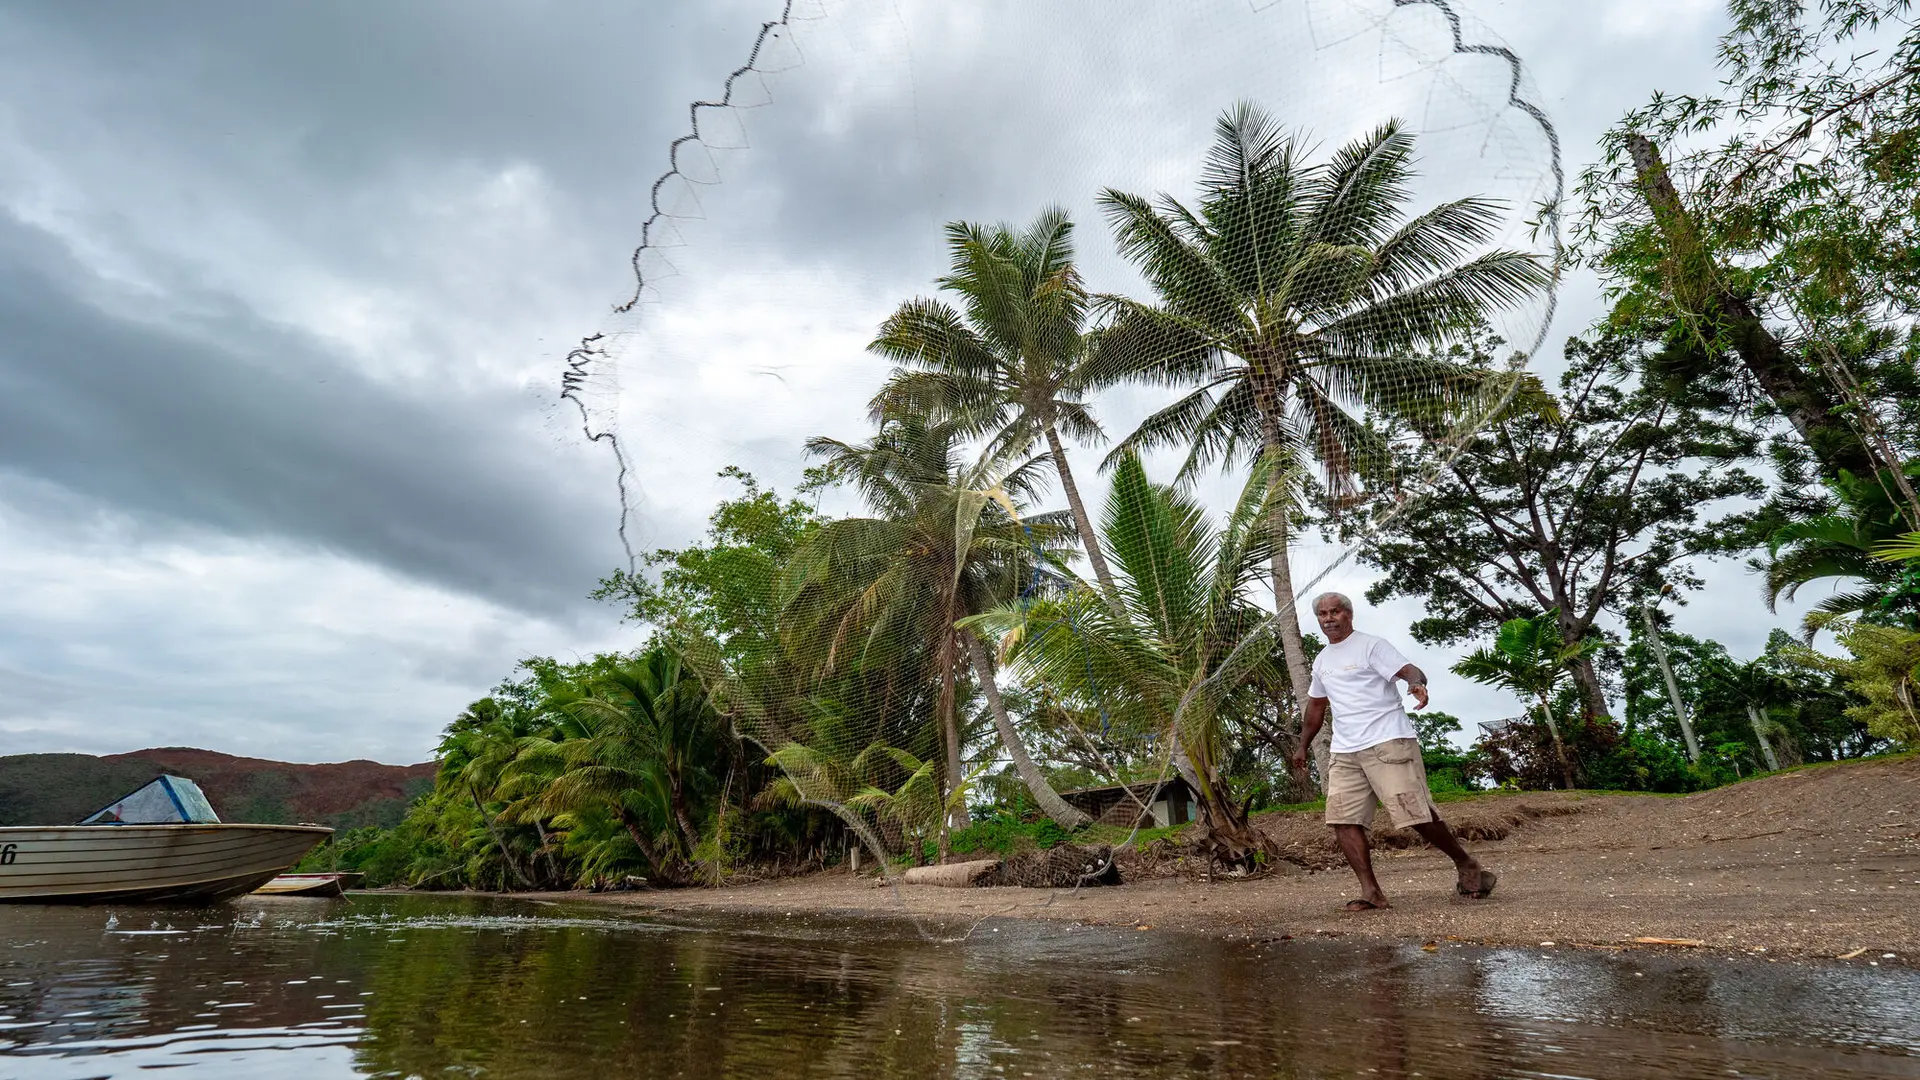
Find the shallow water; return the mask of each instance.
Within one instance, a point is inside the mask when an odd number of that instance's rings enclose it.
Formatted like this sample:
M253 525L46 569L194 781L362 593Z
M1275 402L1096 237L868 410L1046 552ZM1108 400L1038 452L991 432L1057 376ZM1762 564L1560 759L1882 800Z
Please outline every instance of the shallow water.
M1824 967L1590 952L1276 942L1259 945L1057 924L987 922L962 943L927 942L913 926L786 918L669 924L596 908L465 898L357 896L351 902L253 899L208 910L0 907L0 1077L16 1080L116 1077L656 1077L1345 1076L1920 1076L1920 974L1903 968Z

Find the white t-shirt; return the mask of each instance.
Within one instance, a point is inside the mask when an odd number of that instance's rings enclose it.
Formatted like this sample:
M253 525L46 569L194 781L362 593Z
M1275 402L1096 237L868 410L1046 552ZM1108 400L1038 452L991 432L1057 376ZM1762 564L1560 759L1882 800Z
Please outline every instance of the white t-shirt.
M1410 662L1390 644L1379 637L1356 631L1340 642L1328 645L1314 658L1309 696L1328 699L1332 718L1331 751L1349 754L1394 739L1418 737L1404 707L1393 675Z

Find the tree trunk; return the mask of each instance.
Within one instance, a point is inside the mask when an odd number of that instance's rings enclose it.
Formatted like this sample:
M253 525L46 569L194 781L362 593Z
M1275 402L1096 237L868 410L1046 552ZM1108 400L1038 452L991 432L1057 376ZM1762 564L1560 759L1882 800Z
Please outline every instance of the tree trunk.
M1565 788L1571 790L1577 786L1574 771L1551 708L1550 700L1543 696L1540 705L1543 717L1553 743L1557 760L1560 767Z
M1270 512L1271 527L1276 537L1270 564L1276 610L1276 624L1298 717L1305 718L1311 674L1295 604L1289 554L1290 517L1284 500L1276 500ZM1312 746L1317 774L1316 784L1323 788L1330 764L1331 716Z
M960 739L957 722L957 696L955 684L955 658L953 654L953 640L957 632L952 629L953 613L950 605L946 622L946 639L941 648L942 685L938 707L941 714L942 732L945 754L945 776L941 788L942 798L949 804L940 837L941 857L945 858L948 833L952 830L966 828L970 821L963 800L953 800L951 796L963 776Z
M669 784L669 800L675 820L687 845L687 850L690 856L699 845L699 837L698 832L692 821L689 808L686 802L683 783L678 775L671 777Z
M1582 711L1590 722L1609 718L1604 691L1590 654L1583 653L1566 666L1573 680L1581 701ZM1556 620L1563 644L1570 647L1579 646L1591 628L1578 625L1570 613L1571 604L1562 603L1557 605L1558 614Z
M1296 709L1296 724L1303 722L1306 713L1311 674L1296 608L1290 562L1290 516L1286 494L1282 489L1287 477L1276 468L1269 480L1270 505L1269 520L1273 538L1273 553L1270 560L1276 624ZM1276 392L1274 401L1261 407L1261 427L1266 453L1278 456L1282 448L1278 417L1286 402ZM1330 718L1312 748L1318 774L1317 783L1323 788L1329 768L1332 724Z
M1064 446L1050 423L1045 430L1048 446L1090 565L1105 599L1118 618L1121 614L1117 590L1089 516L1070 468Z
M536 820L534 823L541 840L541 849L546 858L549 874L549 880L553 882L565 882L564 876L552 850L550 834L545 830L542 822Z
M996 858L932 866L918 866L907 870L901 875L902 881L908 884L921 884L948 887L974 887L989 884L989 880L999 868L1000 860Z
M1063 828L1073 830L1090 823L1092 819L1085 813L1066 803L1052 788L1045 777L1030 757L1008 715L993 675L990 659L983 644L972 633L961 633L1002 742L1023 781L1044 813Z
M1760 711L1752 702L1747 702L1746 709L1760 748L1769 771L1779 771L1780 764L1765 730L1765 722Z
M473 803L482 820L484 826L500 851L504 862L524 887L533 888L533 883L517 864L494 825L492 818L487 814L474 786L470 782L469 790Z
M801 797L800 802L807 805L812 805L826 810L842 821L867 848L874 856L883 875L887 874L889 850L878 835L867 822L841 803ZM854 872L858 870L856 862Z
M1211 865L1216 863L1251 871L1259 865L1262 853L1274 857L1279 853L1269 837L1249 825L1243 808L1234 802L1207 746L1201 745L1199 754L1190 754L1201 779L1201 784L1194 789L1200 800L1201 821L1187 831L1186 838L1195 849L1205 854Z
M617 819L625 829L653 870L655 876L664 882L671 879L662 861L655 851L652 844L645 838L640 829L639 824L625 807L615 804L613 808Z
M1670 285L1683 307L1701 311L1720 331L1760 390L1780 409L1829 477L1844 469L1860 477L1872 477L1877 471L1876 461L1859 433L1840 414L1826 389L1764 324L1748 299L1727 288L1652 141L1637 132L1626 135L1626 144L1635 169L1637 184L1667 244L1672 277Z
M1127 616L1092 523L1070 469L1065 449L1053 426L1049 425L1045 431L1050 453L1053 459L1091 567L1099 584L1103 599L1117 622L1126 623ZM1200 778L1180 741L1176 737L1170 759L1176 771L1196 792L1201 789Z
M1641 609L1649 643L1661 671L1669 695L1669 699L1682 733L1689 761L1697 763L1700 757L1700 748L1677 681L1672 670L1664 644L1660 637L1653 613L1652 605L1650 600Z

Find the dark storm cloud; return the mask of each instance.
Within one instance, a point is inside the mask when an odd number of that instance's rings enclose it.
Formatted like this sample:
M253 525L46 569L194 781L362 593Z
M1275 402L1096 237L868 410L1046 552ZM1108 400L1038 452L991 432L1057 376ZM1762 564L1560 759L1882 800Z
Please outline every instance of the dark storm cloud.
M114 311L106 295L86 295L87 276L48 235L0 218L0 468L51 482L131 513L210 527L244 537L277 536L383 564L414 576L511 605L550 611L579 603L586 583L616 564L600 462L526 424L533 402L505 392L419 394L377 382L352 367L329 361L312 340L233 308L163 324Z
M0 134L55 167L52 198L78 204L53 216L82 243L97 236L132 277L156 282L160 298L119 293L71 255L72 241L0 215L0 469L49 480L127 512L323 547L512 605L547 610L580 604L585 587L618 562L608 461L561 423L540 430L542 402L512 380L476 378L453 336L422 330L414 363L444 370L445 379L398 379L262 312L234 286L315 271L407 300L428 296L456 321L484 324L520 301L569 291L594 301L574 310L587 317L619 288L618 259L643 188L685 112L662 103L706 92L715 75L708 57L743 50L757 13L710 4L695 21L620 4L458 3L287 5L22 4L0 15L0 97L34 107L0 113ZM422 222L415 200L463 162L476 174L530 162L545 179L560 238L613 234L602 245L558 245L550 261L501 270L491 295L464 295L449 281L472 238L459 220ZM565 347L561 337L504 345L525 367L542 367ZM199 214L234 227L192 236ZM675 535L685 523L667 508L650 508ZM285 250L314 265L279 265Z
M400 159L525 156L624 197L635 177L660 159L664 135L685 121L683 109L660 107L706 89L715 76L709 57L734 54L750 36L757 4L702 3L698 18L679 18L672 4L450 0L286 4L223 0L162 4L128 1L13 5L0 19L10 26L9 68L36 81L36 114L56 122L72 109L136 138L169 144L184 157L246 171L263 158L283 157L318 187L356 182Z

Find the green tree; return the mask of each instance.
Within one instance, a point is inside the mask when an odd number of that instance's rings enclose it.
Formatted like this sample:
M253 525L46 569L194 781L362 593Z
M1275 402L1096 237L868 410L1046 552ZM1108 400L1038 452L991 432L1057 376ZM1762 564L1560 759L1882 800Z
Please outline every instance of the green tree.
M1775 756L1783 765L1848 758L1871 752L1884 745L1844 712L1858 702L1835 675L1807 662L1808 651L1784 631L1774 630L1759 656L1743 665L1718 642L1697 638L1667 626L1659 632L1701 743L1709 748L1744 739L1752 745L1754 760L1764 760L1747 707L1750 699L1757 705ZM1619 659L1626 730L1629 738L1652 737L1678 747L1681 737L1665 685L1637 619ZM1749 666L1760 684L1742 694L1739 680L1727 678L1731 669Z
M1120 570L1115 607L1082 586L1059 596L1006 604L972 622L1009 645L1012 662L1024 676L1081 705L1104 707L1114 723L1136 732L1172 735L1194 769L1212 853L1234 864L1248 864L1266 846L1228 787L1225 771L1231 719L1236 712L1260 709L1267 700L1259 691L1285 685L1269 618L1249 597L1273 546L1266 501L1285 489L1266 476L1272 461L1262 460L1222 525L1214 528L1198 501L1174 488L1150 483L1137 458L1128 455L1117 464L1103 519L1103 536Z
M1848 658L1834 658L1805 647L1795 651L1806 663L1839 676L1860 701L1847 710L1848 716L1865 726L1874 735L1905 747L1920 745L1920 632L1838 617L1823 625L1850 654Z
M1182 481L1213 463L1271 457L1270 482L1296 477L1303 457L1317 457L1336 492L1350 491L1359 461L1383 448L1350 408L1429 411L1474 401L1486 383L1481 373L1432 354L1428 347L1457 339L1497 310L1519 304L1548 285L1551 271L1528 254L1484 248L1502 220L1499 204L1482 198L1455 199L1409 217L1414 139L1394 121L1346 145L1321 164L1309 164L1303 144L1254 106L1242 102L1221 116L1203 170L1197 211L1164 194L1158 201L1109 189L1101 197L1123 255L1138 264L1156 294L1155 304L1109 297L1116 321L1099 348L1105 377L1193 388L1182 399L1150 416L1107 460L1168 445L1188 448ZM1288 553L1293 498L1268 500L1272 546L1270 573L1280 638L1295 699L1303 709L1309 664L1295 609Z
M701 842L703 827L727 766L730 739L705 690L673 648L657 644L638 655L589 670L577 684L556 691L549 707L566 719L553 739L529 740L514 761L514 769L524 777L529 810L544 817L598 807L613 815L661 879L683 880L687 862Z
M727 663L739 663L748 652L766 648L777 631L776 581L781 568L824 520L811 505L763 487L749 472L730 465L717 474L740 483L741 495L721 501L709 518L709 526L702 542L678 549L658 549L641 558L652 576L619 570L603 579L591 596L627 605L627 618L656 627L677 638L700 633L719 645Z
M1082 333L1089 299L1073 259L1072 224L1063 211L1051 208L1023 232L956 221L946 228L952 269L937 284L960 301L959 310L938 299L919 298L904 304L884 322L870 349L901 366L871 403L873 420L916 415L937 422L957 422L969 435L987 435L992 446L1018 453L1041 439L1061 484L1091 568L1104 594L1113 592L1111 575L1068 461L1062 435L1083 442L1105 437L1085 399L1099 388Z
M1743 663L1727 657L1712 666L1710 677L1716 689L1732 699L1747 717L1762 760L1768 770L1776 771L1782 767L1771 735L1774 725L1767 715L1768 710L1791 694L1791 687L1776 675L1763 657Z
M1869 480L1844 472L1826 483L1836 502L1835 509L1817 516L1786 522L1771 533L1765 558L1751 564L1763 574L1770 611L1781 597L1791 600L1803 585L1837 578L1851 582L1854 587L1821 600L1808 615L1805 630L1809 640L1822 620L1836 616L1858 614L1869 621L1920 630L1920 564L1881 557L1890 551L1898 555L1899 538L1913 526L1900 503L1889 493L1898 489L1888 479ZM1920 460L1906 466L1906 475L1920 480Z
M871 441L855 445L821 437L809 441L809 452L825 460L828 475L859 490L873 516L835 520L822 526L796 553L782 577L784 619L822 679L846 667L920 670L938 689L935 715L945 753L945 791L962 781L959 686L969 669L987 702L1002 745L1043 811L1064 828L1076 828L1090 820L1059 797L1027 750L999 693L990 655L977 637L956 624L1019 593L1049 549L1058 549L1067 533L1058 515L1017 515L1017 504L1031 494L1035 473L1033 462L1020 463L1012 447L994 447L973 464L961 459L962 426L909 416L886 420ZM956 807L950 824L964 827L964 807Z
M1543 610L1556 612L1558 639L1569 647L1590 640L1604 615L1628 616L1637 593L1667 584L1697 585L1691 562L1731 546L1745 523L1740 515L1706 519L1702 508L1763 492L1761 480L1729 462L1755 452L1754 439L1640 380L1638 351L1616 335L1593 342L1570 340L1557 396L1525 394L1491 424L1451 451L1417 446L1396 469L1434 478L1417 508L1368 533L1357 557L1382 575L1366 594L1374 604L1399 596L1419 597L1426 615L1411 626L1414 638L1433 645L1467 641ZM1585 714L1596 720L1609 714L1602 679L1589 650L1571 661Z
M1723 80L1712 93L1658 93L1603 137L1603 159L1582 177L1587 204L1581 241L1618 298L1613 321L1665 346L1654 356L1660 372L1689 393L1716 400L1731 415L1785 423L1791 434L1781 449L1816 463L1822 477L1870 476L1920 452L1920 384L1910 315L1920 290L1911 240L1920 218L1920 28L1909 18L1910 0L1729 0L1732 25L1719 43ZM1894 493L1920 523L1920 499L1897 473Z
M508 845L496 813L486 806L497 794L511 764L526 739L535 736L536 725L529 711L491 696L475 701L449 726L435 754L439 762L435 787L443 793L456 793L469 799L481 825L499 854L501 863L524 888L534 884Z
M1574 768L1554 712L1554 694L1575 663L1605 644L1598 637L1570 643L1563 640L1559 628L1559 612L1549 610L1534 617L1509 620L1502 624L1492 646L1479 649L1453 664L1452 671L1475 681L1506 689L1520 697L1533 699L1551 736L1562 779L1567 789L1577 786Z

